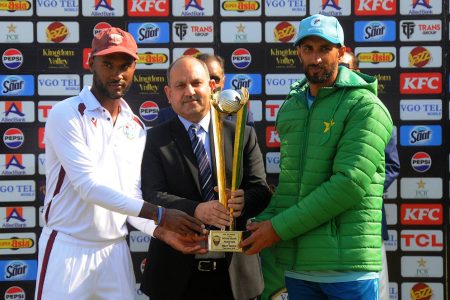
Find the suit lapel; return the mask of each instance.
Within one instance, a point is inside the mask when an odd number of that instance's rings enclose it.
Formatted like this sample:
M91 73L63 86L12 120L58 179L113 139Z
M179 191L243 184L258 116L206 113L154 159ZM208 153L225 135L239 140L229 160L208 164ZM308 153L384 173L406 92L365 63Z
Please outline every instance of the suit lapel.
M185 159L186 163L196 185L196 187L201 196L201 190L199 180L199 176L198 165L194 154L192 148L191 142L189 138L188 134L186 130L181 122L178 117L174 117L171 122L171 133L176 144L179 149L180 155Z
M209 130L208 135L209 133L209 138L211 157L212 170L212 174L214 185L215 187L217 184L217 177L216 160L214 143L213 124L213 122L212 117L209 124Z

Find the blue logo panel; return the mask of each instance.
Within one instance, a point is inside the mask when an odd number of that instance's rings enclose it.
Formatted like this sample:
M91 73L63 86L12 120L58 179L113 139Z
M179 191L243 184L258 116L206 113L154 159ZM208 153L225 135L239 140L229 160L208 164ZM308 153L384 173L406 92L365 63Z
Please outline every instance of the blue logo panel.
M396 37L396 25L395 21L356 21L354 27L354 38L356 42L376 42L395 41Z
M128 30L133 36L137 44L154 43L169 43L170 32L169 31L169 23L165 22L151 22L147 23L128 23Z
M261 74L226 74L225 81L224 89L234 89L236 90L242 87L246 87L249 91L250 95L255 94L261 94L262 90L262 78Z
M441 126L437 125L417 125L413 126L400 126L400 142L401 146L442 146L442 130Z
M34 77L31 75L0 75L0 96L34 96Z
M36 280L37 272L37 260L2 260L0 263L0 268L1 276L0 281L19 281L32 280Z

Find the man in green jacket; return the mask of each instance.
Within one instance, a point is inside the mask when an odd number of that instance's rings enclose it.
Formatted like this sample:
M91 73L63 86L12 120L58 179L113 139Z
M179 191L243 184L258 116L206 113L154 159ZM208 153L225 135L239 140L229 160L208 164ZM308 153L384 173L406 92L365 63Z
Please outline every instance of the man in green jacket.
M280 109L276 123L281 143L280 152L281 158L279 184L269 206L247 227L253 234L241 243L248 255L262 251L264 275L270 277L272 269L284 272L285 282L290 300L329 299L378 299L378 273L381 269L381 217L382 197L385 172L384 150L391 136L392 121L388 111L377 96L377 80L370 76L353 72L344 67L338 67L338 61L345 51L343 29L336 18L320 15L314 15L301 20L295 44L306 78L293 84L285 102ZM275 278L268 277L266 282L270 284Z

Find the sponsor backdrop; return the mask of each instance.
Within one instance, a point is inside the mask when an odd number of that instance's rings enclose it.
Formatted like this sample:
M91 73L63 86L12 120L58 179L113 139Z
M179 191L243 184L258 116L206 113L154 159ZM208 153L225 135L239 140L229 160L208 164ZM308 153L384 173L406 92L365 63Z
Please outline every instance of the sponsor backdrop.
M445 54L449 51L449 0L258 0L252 1L154 0L0 0L0 134L2 138L0 158L0 299L31 299L34 291L36 272L37 242L43 222L40 217L45 193L45 146L43 142L45 121L51 108L56 102L78 93L84 85L91 85L92 79L87 63L90 52L90 41L95 33L110 26L118 26L131 32L139 45L139 59L133 85L126 99L149 128L156 123L158 110L168 105L162 90L166 82L165 71L172 60L185 54L214 53L222 55L226 62L226 88L248 87L251 94L250 109L253 113L270 183L276 184L279 171L279 139L274 126L277 113L292 83L303 77L292 43L298 29L298 21L305 16L317 13L337 16L345 28L346 44L359 56L361 70L379 79L379 96L388 107L395 122L402 165L401 175L386 193L386 205L390 239L387 244L390 279L390 299L448 299L448 267L447 252L448 230L449 150L445 127L449 124L448 102L450 74ZM132 229L129 238L138 283L145 263L144 256L151 239L147 236ZM136 299L147 299L137 288Z

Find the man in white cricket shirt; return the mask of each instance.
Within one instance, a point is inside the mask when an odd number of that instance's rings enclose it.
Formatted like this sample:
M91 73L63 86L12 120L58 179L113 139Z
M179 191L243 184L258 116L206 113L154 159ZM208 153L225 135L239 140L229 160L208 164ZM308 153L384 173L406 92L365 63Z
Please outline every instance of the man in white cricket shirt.
M140 185L140 167L146 136L144 125L133 113L123 97L130 87L138 58L136 42L130 34L118 28L110 28L102 31L95 36L92 42L92 53L88 63L93 74L92 88L85 87L78 96L69 98L56 104L51 111L45 126L47 191L44 208L45 224L39 242L39 265L35 299L55 300L112 299L134 299L135 289L135 279L130 254L125 238L127 234L126 221L138 229L164 241L178 250L187 253L205 253L198 242L204 238L195 234L203 232L201 222L180 211L158 207L142 200Z

